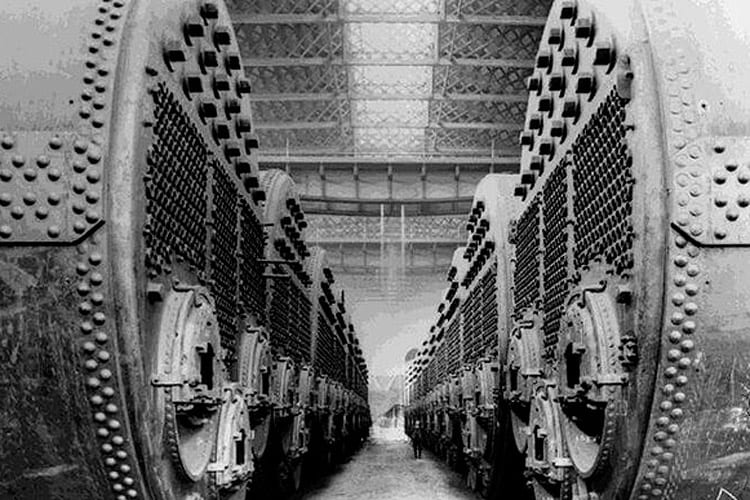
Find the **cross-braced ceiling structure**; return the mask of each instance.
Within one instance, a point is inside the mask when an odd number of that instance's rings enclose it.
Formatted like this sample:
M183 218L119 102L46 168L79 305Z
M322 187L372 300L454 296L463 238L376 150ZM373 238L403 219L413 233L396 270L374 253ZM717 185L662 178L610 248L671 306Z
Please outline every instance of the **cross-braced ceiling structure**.
M254 117L265 161L299 163L300 157L311 157L308 162L325 162L330 157L356 159L364 165L373 160L428 162L432 161L506 165L515 163L517 141L525 111L525 80L533 67L536 48L551 0L235 0L229 3L254 93Z
M455 247L463 242L460 219L469 210L475 185L488 172L516 172L519 161L518 141L526 110L526 79L533 72L535 54L552 0L228 0L252 92L254 122L260 142L261 168L284 168L297 182L305 212L309 215L312 239L328 250L336 271L358 276L361 283L387 281L391 292L396 281L410 282L408 276L442 275ZM394 277L394 268L401 269L401 278Z

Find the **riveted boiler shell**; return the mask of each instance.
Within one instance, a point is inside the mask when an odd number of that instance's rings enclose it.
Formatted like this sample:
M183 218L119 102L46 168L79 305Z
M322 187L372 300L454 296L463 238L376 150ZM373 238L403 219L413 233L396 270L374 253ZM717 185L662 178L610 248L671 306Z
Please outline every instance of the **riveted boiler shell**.
M207 473L194 482L181 475L164 449L164 389L150 386L161 360L156 360L160 310L174 283L192 287L206 282L216 310L224 351L234 350L238 311L263 299L262 280L254 260L262 250L262 229L239 176L255 170L246 82L228 16L222 4L172 0L67 0L63 2L13 0L0 4L0 25L6 42L0 50L0 169L4 169L0 193L0 238L2 350L0 368L1 419L7 429L0 445L0 496L18 498L172 498L208 494ZM202 444L211 452L212 440ZM240 292L238 283L251 284Z
M514 310L521 315L542 303L545 355L553 370L559 361L556 348L561 318L571 289L604 280L622 287L618 293L621 324L637 339L637 356L631 356L620 408L623 415L616 434L603 436L610 446L609 475L587 478L587 487L604 498L714 499L725 492L740 497L750 494L746 481L748 467L747 401L741 390L749 381L750 335L746 287L750 213L748 129L750 124L749 68L735 59L748 51L748 29L740 2L638 0L597 2L557 2L551 11L532 79L522 158L522 178L516 193L526 198L515 229Z
M268 224L267 253L269 257L275 255L274 243L277 238L287 238L281 223L281 219L287 216L291 216L289 208L287 204L289 199L298 204L299 199L294 181L284 171L276 169L265 170L260 173L260 187L266 192L266 202L263 210L264 222ZM270 224L274 224L271 228Z
M312 282L310 290L310 298L312 306L311 311L311 323L313 326L313 331L317 331L317 326L320 309L319 300L323 293L321 286L321 282L327 279L322 270L328 266L326 252L322 247L310 247L310 256L305 262L305 270L310 277Z

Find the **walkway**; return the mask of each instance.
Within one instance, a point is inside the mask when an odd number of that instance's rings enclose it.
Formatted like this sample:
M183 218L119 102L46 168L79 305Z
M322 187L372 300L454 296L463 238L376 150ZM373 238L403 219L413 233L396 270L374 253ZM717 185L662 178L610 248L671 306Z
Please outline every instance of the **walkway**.
M427 452L423 452L422 459L414 461L409 441L401 430L393 429L385 429L375 426L369 441L352 459L349 463L345 464L335 473L325 479L323 483L314 486L301 498L305 500L323 500L336 499L369 500L474 500L478 498L466 489L462 478Z

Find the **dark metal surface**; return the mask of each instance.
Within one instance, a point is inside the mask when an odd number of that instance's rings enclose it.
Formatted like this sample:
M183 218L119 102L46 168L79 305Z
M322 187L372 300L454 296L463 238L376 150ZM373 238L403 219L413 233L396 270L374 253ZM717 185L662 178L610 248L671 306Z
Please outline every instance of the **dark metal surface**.
M733 499L750 497L748 366L748 297L744 291L750 173L747 169L748 70L734 59L747 51L747 27L739 19L739 2L665 1L594 2L565 0L554 3L532 75L526 129L521 136L522 166L515 201L496 200L507 208L497 223L506 228L512 247L496 254L511 270L496 279L511 295L501 310L495 338L501 374L495 403L498 422L510 417L509 433L499 424L501 442L512 442L517 454L493 455L495 491L511 491L512 482L501 470L524 468L529 487L512 497L546 499ZM407 393L411 401L407 421L424 420L456 403L440 395L441 383L461 372L465 399L456 412L467 422L470 437L482 392L477 366L456 366L439 377L429 377L446 328L440 320L411 365ZM478 323L485 319L469 292L461 296L462 349L469 347ZM448 280L467 280L471 289L481 285L481 275L455 267ZM469 243L482 241L472 236L481 213L474 208L469 219ZM481 468L469 464L467 480L474 487Z
M256 142L250 115L249 89L225 6L215 1L76 0L61 2L13 0L0 5L4 47L0 50L0 383L2 438L0 442L0 497L25 499L244 498L247 492L263 496L299 486L298 462L309 455L307 422L324 419L314 404L317 387L310 382L311 322L311 280L304 274L305 239L274 218L281 235L267 227L262 201L282 218L290 214L299 229L305 216L273 185L259 190ZM340 419L355 422L340 444L349 452L361 442L370 423L365 393L351 366L366 374L364 362L350 345L333 367L349 375L341 381ZM267 304L275 298L265 277L283 272L294 277L282 332L267 314ZM269 266L264 260L279 238L283 265ZM278 456L275 445L290 435L286 456ZM287 484L270 484L284 469L289 471ZM282 363L286 349L299 357L287 366ZM295 250L297 262L288 262L287 247ZM356 343L353 329L340 343ZM279 345L274 342L289 331L294 335Z

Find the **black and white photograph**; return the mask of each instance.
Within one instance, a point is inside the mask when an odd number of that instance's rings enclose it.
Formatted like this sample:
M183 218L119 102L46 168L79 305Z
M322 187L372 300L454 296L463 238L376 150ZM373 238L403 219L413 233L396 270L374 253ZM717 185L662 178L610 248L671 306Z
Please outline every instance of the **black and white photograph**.
M0 0L0 500L750 500L750 0Z

